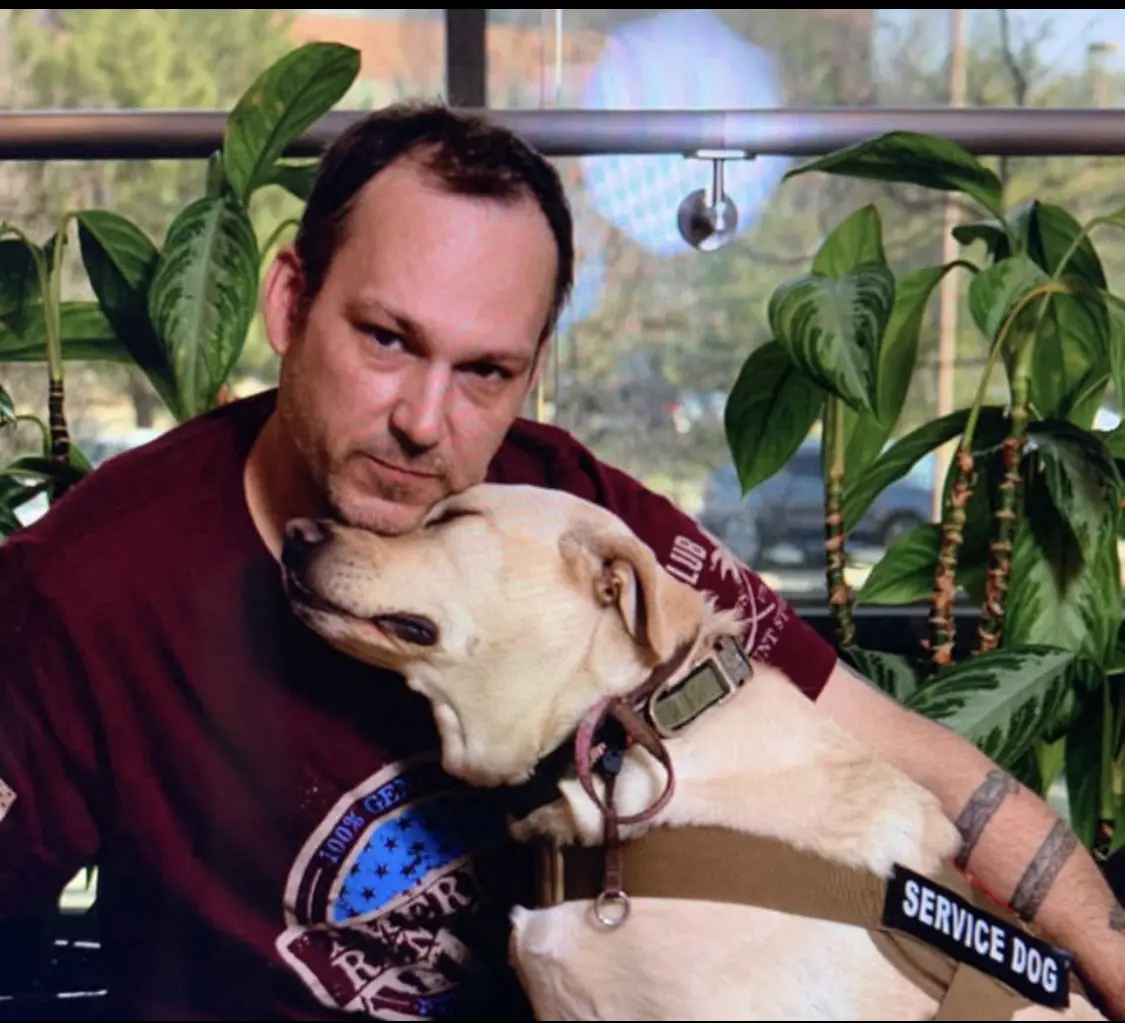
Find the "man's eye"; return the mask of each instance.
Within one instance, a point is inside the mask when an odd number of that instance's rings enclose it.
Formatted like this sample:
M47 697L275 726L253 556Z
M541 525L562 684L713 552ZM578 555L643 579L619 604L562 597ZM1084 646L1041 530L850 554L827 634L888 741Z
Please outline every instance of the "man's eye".
M512 379L513 375L511 371L503 367L492 364L484 363L472 365L468 367L469 371L473 374L485 380L494 382L507 381Z
M394 346L402 344L402 339L399 335L392 331L375 325L368 325L362 328L364 332L376 342L381 348L393 348Z

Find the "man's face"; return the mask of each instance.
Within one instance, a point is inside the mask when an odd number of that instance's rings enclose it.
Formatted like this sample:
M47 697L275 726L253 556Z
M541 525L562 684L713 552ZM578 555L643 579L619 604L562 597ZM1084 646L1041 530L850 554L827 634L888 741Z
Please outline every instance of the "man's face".
M342 244L302 326L294 329L290 316L300 294L300 267L291 249L283 250L270 272L263 304L271 344L282 357L278 402L280 422L323 497L343 521L390 535L413 529L436 502L481 480L535 380L542 354L539 341L553 298L557 251L549 225L533 199L507 202L448 194L432 183L414 161L401 161L376 176L356 199Z

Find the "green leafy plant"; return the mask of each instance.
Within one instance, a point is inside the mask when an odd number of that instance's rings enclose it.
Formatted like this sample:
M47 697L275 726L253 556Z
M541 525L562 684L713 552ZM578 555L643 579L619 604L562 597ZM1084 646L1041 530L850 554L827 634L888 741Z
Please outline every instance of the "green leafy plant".
M0 233L0 362L48 362L50 384L47 425L28 412L17 414L6 391L0 391L0 425L37 421L44 429L44 456L20 459L0 471L0 537L19 527L16 508L44 491L53 499L89 467L79 452L70 457L64 402L65 361L77 359L131 363L140 368L172 415L181 422L212 408L241 354L256 311L261 270L273 244L293 222L285 221L261 247L251 217L252 198L263 188L281 187L300 199L308 198L318 161L291 161L284 156L290 145L347 93L359 72L359 51L342 44L315 42L297 48L260 73L228 116L222 148L207 162L204 194L184 207L172 220L159 246L141 228L117 211L99 209L68 212L51 240L40 248L14 227ZM60 267L71 221L75 226L82 261L95 301L62 301Z
M12 325L25 340L36 343L48 365L47 421L32 413L18 413L10 394L0 386L0 430L15 429L22 421L37 426L40 439L40 454L21 456L0 470L0 536L20 527L16 510L42 494L52 501L66 491L90 466L81 451L71 443L65 409L65 368L62 350L61 279L69 215L63 217L55 234L44 245L36 245L22 230L0 222L0 322Z
M1037 199L1006 210L1000 179L969 153L945 139L899 131L841 150L790 171L788 177L816 172L957 192L981 208L981 219L955 227L953 236L967 251L948 264L895 273L884 252L881 216L875 204L854 211L824 240L808 273L778 287L767 308L772 340L748 355L729 397L724 426L744 494L783 467L820 420L825 492L825 562L828 599L841 654L897 700L955 728L1043 794L1065 768L1072 820L1085 843L1101 853L1125 845L1125 700L1119 680L1123 669L1121 568L1118 557L1125 458L1125 430L1095 431L1093 418L1110 389L1125 405L1125 302L1110 291L1091 233L1102 227L1125 227L1125 210L1098 217L1083 225L1059 205ZM933 292L948 272L969 274L968 306L973 323L987 344L988 356L969 406L925 424L893 441L917 360L920 335ZM845 581L847 535L882 491L938 447L955 442L957 449L944 484L941 520L920 525L895 540L854 595ZM856 604L929 604L929 638L919 656L906 658L856 647L853 613ZM971 655L956 661L954 603L960 591L979 605L980 624ZM1002 407L987 403L991 386L1002 372L1008 396Z

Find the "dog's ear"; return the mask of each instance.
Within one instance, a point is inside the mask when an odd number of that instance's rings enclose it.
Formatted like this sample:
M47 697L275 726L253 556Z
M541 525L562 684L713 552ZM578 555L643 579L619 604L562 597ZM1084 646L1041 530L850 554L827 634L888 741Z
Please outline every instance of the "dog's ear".
M589 568L595 599L601 606L617 605L627 631L637 643L649 649L660 662L669 659L680 644L695 634L702 619L705 602L701 593L672 576L661 567L651 549L633 534L607 530L593 531L578 530L566 534L560 542L564 557L573 564L580 563Z

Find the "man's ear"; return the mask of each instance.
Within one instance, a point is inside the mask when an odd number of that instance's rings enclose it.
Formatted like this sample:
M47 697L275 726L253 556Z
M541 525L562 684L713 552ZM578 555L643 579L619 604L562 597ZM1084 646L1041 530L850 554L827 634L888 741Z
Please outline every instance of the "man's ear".
M648 649L658 661L668 660L680 644L696 635L702 620L705 602L702 594L674 577L661 567L651 549L633 534L616 531L571 531L559 541L564 557L573 564L579 562L589 569L594 598L601 606L618 608L627 632L638 644Z
M294 316L303 286L303 269L292 244L287 244L279 249L266 275L260 301L263 322L270 346L279 357L284 357L292 339Z

